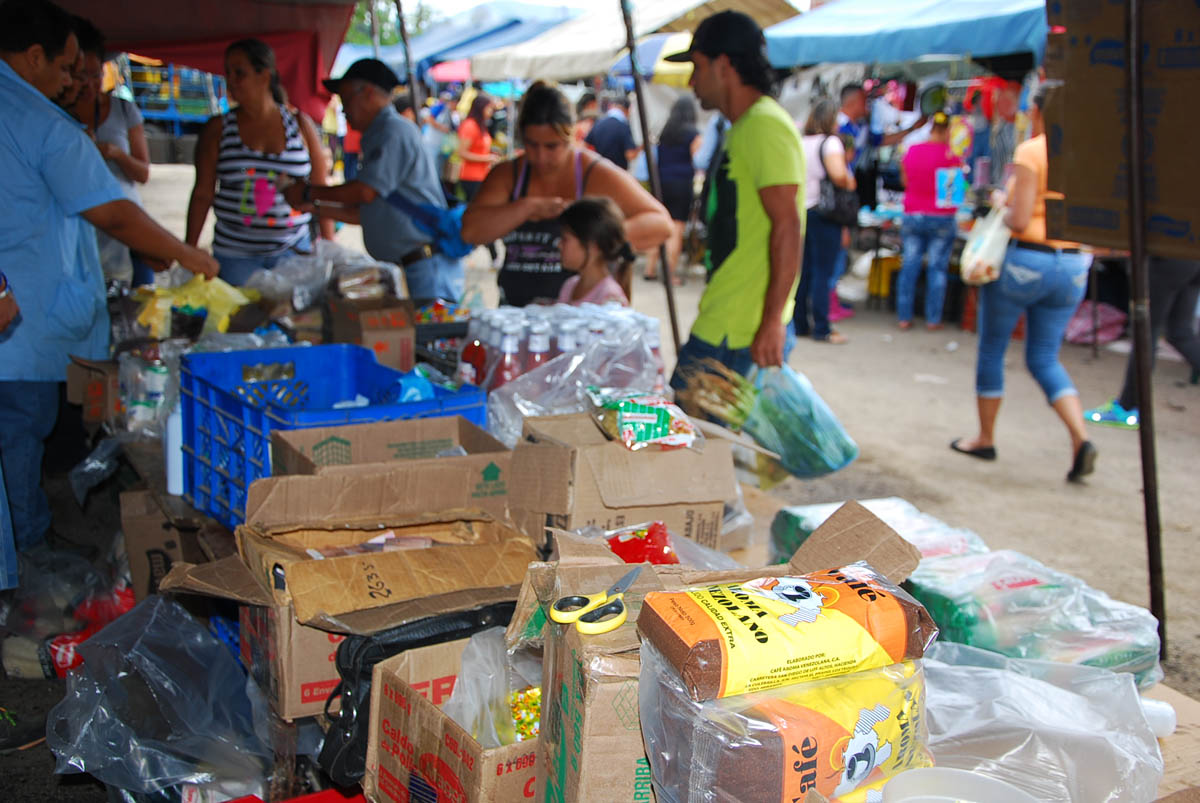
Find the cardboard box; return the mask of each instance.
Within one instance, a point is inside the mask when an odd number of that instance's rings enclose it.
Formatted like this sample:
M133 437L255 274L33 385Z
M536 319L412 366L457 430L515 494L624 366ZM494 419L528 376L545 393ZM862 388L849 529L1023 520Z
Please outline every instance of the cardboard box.
M1050 236L1094 245L1124 249L1129 247L1128 73L1126 50L1126 4L1117 0L1060 0L1047 6L1050 24L1065 27L1065 33L1051 36L1046 58L1047 76L1064 81L1064 86L1054 90L1048 101L1047 130L1051 188L1065 193L1065 200L1047 201L1047 223ZM1200 26L1200 5L1161 0L1143 2L1145 186L1147 248L1152 255L1192 259L1200 257L1200 198L1194 189L1192 134L1200 124L1200 114L1194 100L1200 90L1200 45L1195 38Z
M467 639L442 645L405 653L376 665L372 680L371 723L363 788L368 798L379 803L407 803L420 800L469 801L473 803L511 803L535 798L537 738L494 749L486 749L439 709L453 687L453 679L437 688L420 686L411 679L422 674L413 667L429 661L439 666L454 666L442 672L456 674Z
M509 481L512 453L502 443L460 416L297 430L278 430L272 433L272 474L344 474L355 476L395 471L396 493L407 493L421 499L428 510L480 508L501 519L508 519ZM439 453L459 445L469 453L465 456L435 457Z
M564 532L555 532L558 561L531 565L506 636L510 648L537 640L539 632L544 635L543 707L539 743L539 771L545 776L546 791L537 798L549 801L653 800L650 770L641 738L638 710L639 640L635 622L645 593L723 582L733 582L778 573L781 566L707 573L676 566L645 567L623 599L629 608L629 621L610 633L584 636L574 627L549 623L545 612L557 597L570 594L594 593L612 584L630 569L604 548ZM799 574L833 568L864 559L897 584L907 577L920 560L919 551L863 507L850 501L814 532L787 564L788 571Z
M380 364L402 371L410 371L415 363L415 310L411 301L392 298L365 300L353 300L334 298L330 303L332 342L359 344L371 349Z
M160 584L174 565L181 562L198 563L206 560L197 539L198 531L183 531L173 526L148 490L126 491L120 495L121 525L129 561L135 598L138 602L159 591Z
M100 423L114 420L124 412L119 385L119 368L116 360L97 361L71 356L67 369L67 399L69 403L82 406L84 423Z
M347 474L269 477L253 482L247 495L247 523L236 530L239 553L257 580L270 590L276 605L293 605L299 622L341 632L371 632L433 615L514 599L535 552L532 542L520 532L481 511L448 510L433 514L423 513L428 500L410 492L416 485L393 472L382 474ZM399 536L429 539L429 547L370 553L355 552L358 546L388 530ZM346 548L351 553L317 559L309 549Z
M719 548L724 502L737 496L731 444L711 437L698 449L631 451L619 443L609 440L587 413L525 419L523 438L514 451L510 505L516 524L540 544L545 526L571 530L594 524L607 530L648 521L662 520L671 531L713 548Z
M346 635L331 633L299 624L289 606L242 605L239 611L241 657L243 664L267 697L276 713L285 720L318 715L325 712L325 702L340 680L336 667L336 650ZM330 712L340 711L340 699L331 705Z

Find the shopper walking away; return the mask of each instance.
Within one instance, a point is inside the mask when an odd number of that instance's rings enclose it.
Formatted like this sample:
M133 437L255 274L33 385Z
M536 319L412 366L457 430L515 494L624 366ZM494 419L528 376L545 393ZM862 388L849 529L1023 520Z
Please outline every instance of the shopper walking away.
M793 325L797 336L812 336L816 341L837 344L847 343L847 338L831 328L829 316L831 296L830 290L839 256L843 249L843 227L825 217L818 208L821 181L826 178L840 189L855 190L855 175L849 170L843 140L836 132L837 108L832 99L821 99L814 105L804 127L805 187L806 227L801 275L795 298Z
M1070 436L1072 463L1066 479L1076 482L1092 472L1098 454L1093 444L1087 440L1078 392L1058 358L1065 329L1085 293L1091 256L1080 251L1080 244L1046 238L1045 201L1047 197L1047 147L1042 115L1046 96L1044 85L1035 93L1032 115L1035 137L1018 146L1013 158L1014 172L1008 184L1005 222L1014 234L999 279L979 288L979 339L976 374L976 385L979 434L950 443L956 452L987 460L995 460L995 425L1004 392L1004 353L1020 316L1026 316L1026 364Z
M902 225L903 249L902 264L896 287L896 302L899 329L906 330L911 328L916 287L923 261L927 261L925 292L925 324L929 330L941 329L949 261L957 230L955 216L958 208L948 199L964 164L949 147L949 117L942 111L934 115L929 140L910 147L901 162L901 175L905 185L904 208L905 214Z
M672 219L673 231L667 242L668 274L676 285L682 283L677 268L683 245L684 230L694 202L696 169L693 162L701 143L694 98L684 95L675 102L659 138L656 155L664 203ZM648 255L644 277L649 280L657 278L658 250L652 249Z

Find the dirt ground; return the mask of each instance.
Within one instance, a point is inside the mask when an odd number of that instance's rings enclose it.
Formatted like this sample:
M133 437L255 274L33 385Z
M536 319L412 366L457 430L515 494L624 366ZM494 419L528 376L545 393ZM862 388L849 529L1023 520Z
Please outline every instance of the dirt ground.
M947 444L956 437L972 434L976 425L973 390L975 335L959 330L898 332L893 314L859 305L856 316L837 326L851 341L841 347L801 340L791 357L792 366L806 374L860 446L862 456L843 472L814 481L789 481L772 492L791 505L896 495L954 526L975 530L993 548L1014 548L1126 601L1147 606L1149 597L1138 434L1094 426L1090 434L1100 453L1096 472L1084 486L1064 482L1071 460L1069 439L1023 365L1022 343L1012 344L1006 360L1007 392L997 431L999 460L989 464L950 452ZM1160 360L1154 377L1159 489L1168 614L1166 684L1200 699L1200 593L1196 590L1200 553L1191 542L1200 535L1200 495L1195 474L1200 467L1200 386L1187 384L1189 369L1178 361ZM52 758L42 747L0 760L6 788L23 800L100 800L104 792L82 777L62 783L51 776ZM1088 407L1106 401L1118 391L1127 357L1114 351L1067 345L1062 358ZM156 165L142 195L148 211L181 237L193 173L191 167ZM669 367L674 361L663 286L636 279L633 306L663 320L664 357ZM43 710L62 696L62 684L0 680L0 701L22 699ZM468 286L479 286L490 306L496 303L495 279L482 250L469 259ZM685 339L703 286L695 277L675 293ZM345 245L362 248L360 230L349 226L338 235ZM211 241L211 217L201 244Z

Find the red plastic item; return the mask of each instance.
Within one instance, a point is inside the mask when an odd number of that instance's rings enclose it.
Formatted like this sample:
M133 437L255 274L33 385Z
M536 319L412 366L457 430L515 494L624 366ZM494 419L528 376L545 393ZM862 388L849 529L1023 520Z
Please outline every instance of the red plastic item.
M657 565L679 564L679 559L671 545L669 531L664 523L656 521L648 524L638 525L612 532L606 539L610 550L625 562L633 564L647 562Z
M335 788L287 799L284 803L368 803L363 793L345 793ZM264 803L259 797L251 795L229 801L229 803Z
M485 345L478 339L474 339L464 347L461 358L464 368L470 366L470 374L464 373L463 378L468 382L475 385L480 385L484 382L487 353Z

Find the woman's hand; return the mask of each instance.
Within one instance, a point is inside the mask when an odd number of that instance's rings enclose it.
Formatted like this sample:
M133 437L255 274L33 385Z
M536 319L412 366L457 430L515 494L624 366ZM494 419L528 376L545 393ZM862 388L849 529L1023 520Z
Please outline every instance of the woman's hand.
M105 142L97 142L97 147L102 157L107 160L116 159L122 151L114 144Z
M532 221L540 221L552 219L559 217L567 206L566 201L560 197L542 197L526 196L523 200L527 212L526 219Z

